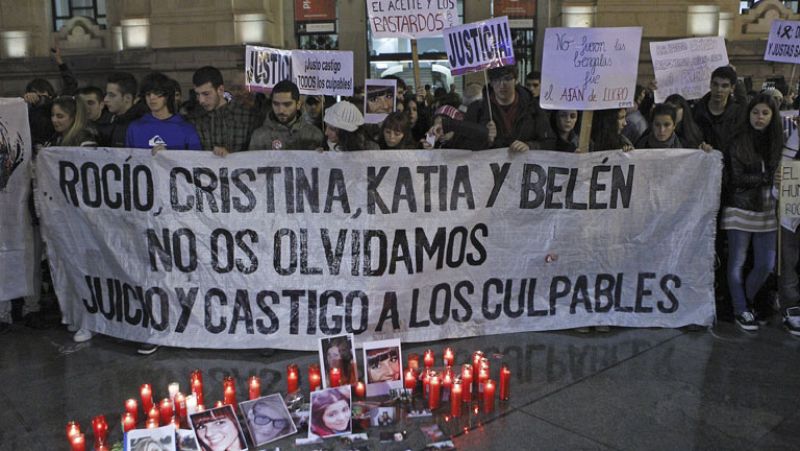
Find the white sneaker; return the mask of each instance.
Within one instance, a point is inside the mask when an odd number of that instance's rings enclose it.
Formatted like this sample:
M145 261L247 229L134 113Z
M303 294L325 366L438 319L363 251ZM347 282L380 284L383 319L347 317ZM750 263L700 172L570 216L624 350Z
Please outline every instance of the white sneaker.
M785 327L789 333L795 336L800 336L800 307L793 307L787 309L783 321Z
M88 341L93 337L94 333L87 329L81 328L74 334L73 339L76 343L80 343Z

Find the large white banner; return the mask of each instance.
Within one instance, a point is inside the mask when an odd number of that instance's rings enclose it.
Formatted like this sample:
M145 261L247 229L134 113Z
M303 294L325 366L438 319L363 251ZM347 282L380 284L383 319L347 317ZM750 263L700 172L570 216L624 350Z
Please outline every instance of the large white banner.
M771 24L771 29L765 49L764 60L785 63L800 64L800 21L795 21L773 20Z
M546 109L597 110L629 107L633 105L634 93L638 71L638 65L642 31L641 27L619 27L615 28L546 28L543 47L541 106Z
M724 37L711 37L693 38L650 43L650 51L658 88L655 92L655 101L662 104L669 95L678 94L689 100L702 98L709 90L711 74L718 67L727 66L729 62Z
M359 342L396 338L409 342L513 332L560 329L601 324L634 327L669 327L711 323L714 315L713 278L713 245L722 164L720 154L689 150L647 150L570 154L543 151L512 155L506 151L386 151L345 153L279 152L265 160L262 152L240 152L219 160L210 153L167 151L152 157L148 150L51 148L39 154L39 199L57 293L67 320L99 332L131 340L187 347L316 349L318 337L352 332Z
M504 16L448 29L444 33L445 48L451 68L452 75L458 75L492 68L515 64L515 59L508 17Z
M391 0L366 0L366 5L369 25L374 38L407 38L414 39L441 35L444 30L462 24L458 13L456 0L407 0L403 1Z
M0 302L32 295L34 290L33 272L34 264L34 241L29 206L29 199L31 188L31 144L26 102L21 99L0 99Z

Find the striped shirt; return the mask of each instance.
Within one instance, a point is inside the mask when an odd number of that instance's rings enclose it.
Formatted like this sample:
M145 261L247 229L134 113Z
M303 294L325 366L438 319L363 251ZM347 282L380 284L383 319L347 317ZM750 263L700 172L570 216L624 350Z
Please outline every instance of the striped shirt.
M721 229L726 230L735 230L756 233L777 231L777 220L775 211L776 203L771 191L770 187L762 187L762 192L764 211L758 212L731 207L724 207L721 220Z

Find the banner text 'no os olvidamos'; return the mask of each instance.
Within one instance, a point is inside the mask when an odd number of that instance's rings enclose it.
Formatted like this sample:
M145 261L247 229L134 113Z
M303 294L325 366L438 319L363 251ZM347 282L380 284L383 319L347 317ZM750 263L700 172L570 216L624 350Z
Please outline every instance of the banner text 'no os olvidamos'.
M710 324L713 318L713 243L721 173L721 155L693 150L646 150L578 155L542 151L512 156L505 149L476 153L461 151L391 151L340 153L282 152L265 159L262 152L241 152L221 160L210 153L165 151L152 158L148 150L118 149L47 148L38 156L38 195L56 291L67 321L123 339L186 347L315 349L319 337L348 332L362 341L396 338L409 342L525 331L550 330L602 324L633 327L675 327L691 324Z
M441 35L443 30L462 24L458 13L456 0L366 0L366 5L369 25L374 38L405 38L414 39Z
M444 35L445 47L451 68L452 75L461 75L467 73L514 64L513 40L511 36L508 20L506 16L468 24L445 30Z

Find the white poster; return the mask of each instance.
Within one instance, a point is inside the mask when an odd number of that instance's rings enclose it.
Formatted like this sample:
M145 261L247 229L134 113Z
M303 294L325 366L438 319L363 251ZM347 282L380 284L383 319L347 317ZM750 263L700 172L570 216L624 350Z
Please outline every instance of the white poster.
M148 150L120 149L47 148L38 156L39 198L57 295L67 322L124 339L179 347L244 348L317 349L319 338L352 333L357 342L397 339L407 343L459 337L604 325L631 327L678 327L690 324L711 324L714 316L713 247L722 165L721 154L689 150L647 150L569 154L541 151L512 155L505 149L480 152L369 151L348 153L281 152L264 161L263 152L239 152L220 160L209 152L164 151L153 157Z
M709 90L711 74L718 67L727 66L729 62L724 37L709 37L693 38L650 43L650 51L658 88L655 92L655 101L662 104L669 95L678 94L689 100L702 98Z
M248 90L260 92L269 91L279 82L283 80L293 80L292 52L287 50L282 50L271 48L247 45L245 59L245 84Z
M622 27L618 28L547 28L545 32L542 71L541 106L545 109L596 110L629 107L633 105L634 93L638 71L638 65L642 31L641 27Z
M513 44L507 16L481 21L445 30L444 36L445 48L451 68L452 75L458 75L503 66L515 64Z
M396 111L397 97L397 80L391 79L367 79L365 82L365 91L363 107L365 123L376 124L383 122L390 113Z
M456 0L424 0L408 1L386 0L366 0L366 5L369 25L374 38L407 38L414 39L441 35L443 30L462 24L458 13Z
M291 56L295 81L299 88L301 94L312 95L353 96L353 51L318 51L292 50Z
M800 64L800 21L772 20L771 29L765 49L764 60L785 63Z
M34 267L34 240L29 207L29 199L31 191L31 142L26 103L21 99L0 99L0 302L33 295L34 289L33 271Z

